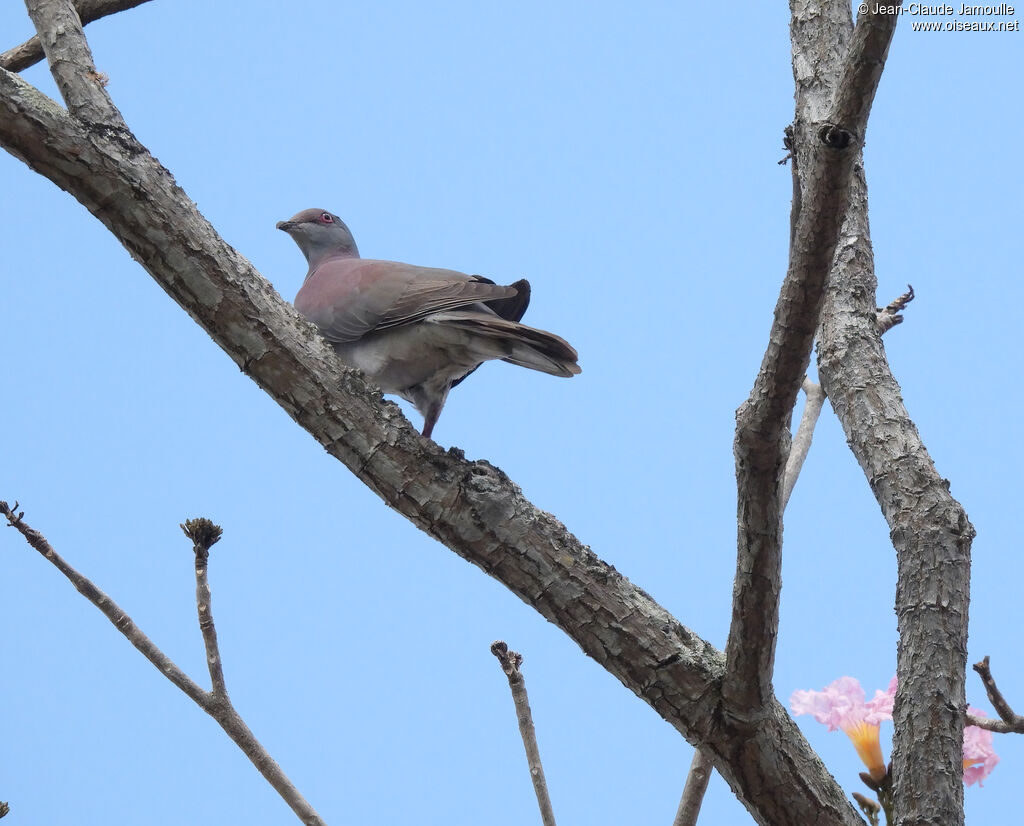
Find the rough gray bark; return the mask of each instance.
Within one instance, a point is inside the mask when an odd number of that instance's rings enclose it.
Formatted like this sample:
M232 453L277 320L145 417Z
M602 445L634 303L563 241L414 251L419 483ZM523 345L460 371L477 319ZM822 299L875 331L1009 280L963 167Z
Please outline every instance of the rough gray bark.
M949 494L948 483L939 476L902 401L899 387L887 363L876 319L876 284L868 224L866 186L862 161L858 157L841 241L830 278L820 334L818 368L822 384L889 525L898 560L896 605L899 633L893 764L896 824L963 824L962 736L965 708L966 643L970 547L974 532L962 507ZM849 4L841 2L827 5L793 0L794 73L797 84L798 133L817 118L825 102L846 83L846 71L876 76L882 67L865 60L857 70L850 61L841 64L842 51L828 51L814 29L829 29L838 44L850 38ZM859 16L851 50L859 38L882 41L888 20L894 24L899 15ZM845 101L840 92L838 108L855 114L869 102ZM804 190L804 161L798 147L794 172Z
M738 491L738 556L723 694L738 726L755 726L774 696L772 681L781 579L783 477L789 452L791 415L807 369L825 295L825 286L835 255L846 210L854 164L859 155L868 116L897 19L895 15L863 15L851 38L849 9L839 4L824 10L815 5L806 20L800 17L801 8L793 7L794 72L798 81L797 118L791 133L795 185L789 267L776 307L767 350L750 396L738 411L734 448ZM836 75L813 96L801 95L800 68L804 60L823 61ZM823 43L850 45L828 56L802 53L804 48L821 49Z
M20 72L45 58L45 54L38 34L27 41L0 54L0 68L13 72ZM103 17L141 5L150 0L77 0L74 5L83 26Z
M903 404L900 389L889 368L874 318L876 286L866 213L866 187L860 170L850 213L844 232L845 240L829 292L819 348L818 367L823 386L886 519L897 554L898 574L896 608L899 633L893 762L896 824L963 824L962 750L965 701L966 648L971 542L975 534L963 508L949 493L948 482L940 476Z

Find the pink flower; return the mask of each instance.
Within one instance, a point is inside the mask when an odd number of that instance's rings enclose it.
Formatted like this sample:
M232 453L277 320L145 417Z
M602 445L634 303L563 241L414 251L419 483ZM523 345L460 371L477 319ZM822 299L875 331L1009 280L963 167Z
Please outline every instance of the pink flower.
M797 690L790 697L790 706L794 714L812 714L817 721L827 725L830 731L841 729L850 737L858 754L875 780L885 777L886 769L879 742L879 723L883 720L891 720L897 683L894 676L886 691L877 690L870 701L865 700L866 695L858 680L851 677L841 677L821 691ZM966 785L981 784L1000 760L993 747L992 732L973 726L967 726L964 732L963 757L963 778ZM985 712L969 706L969 713L979 716L986 716Z
M870 702L865 701L865 693L858 680L851 677L841 677L821 691L797 690L790 697L790 706L795 714L811 713L817 721L827 725L830 731L841 729L849 736L858 754L875 780L879 780L886 775L886 767L879 740L879 724L882 720L891 719L896 686L895 677L886 692L876 690L874 698Z
M976 782L983 787L982 780L988 776L999 761L998 755L994 752L992 732L975 726L966 726L964 733L963 756L963 778L966 785L971 785ZM969 706L968 712L976 716L983 717L987 716L985 712Z
M886 691L877 690L871 701L865 702L865 692L856 678L841 677L821 691L798 690L793 693L790 700L791 709L797 714L811 713L818 722L828 725L830 732L840 728L844 729L860 722L876 725L883 720L891 719L896 688L896 678L892 679Z

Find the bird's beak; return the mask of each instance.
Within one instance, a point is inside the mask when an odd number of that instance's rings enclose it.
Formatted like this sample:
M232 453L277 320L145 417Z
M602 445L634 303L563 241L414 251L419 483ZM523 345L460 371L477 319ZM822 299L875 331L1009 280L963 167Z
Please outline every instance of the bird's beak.
M297 225L292 221L280 221L276 223L276 228L283 231L288 232Z

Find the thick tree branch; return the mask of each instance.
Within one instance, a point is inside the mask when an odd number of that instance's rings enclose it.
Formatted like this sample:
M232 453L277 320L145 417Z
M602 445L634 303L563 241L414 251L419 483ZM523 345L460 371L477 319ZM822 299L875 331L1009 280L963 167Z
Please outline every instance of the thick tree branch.
M36 27L38 36L48 59L52 74L71 115L81 121L91 124L103 124L112 129L128 130L121 115L113 103L105 88L106 78L97 71L77 12L71 0L25 0L28 11Z
M806 399L803 414L792 444L784 474L781 510L785 510L809 450L817 421L825 399L825 393L818 384L805 377L802 384ZM693 756L673 826L694 826L698 818L713 764L710 758L698 746Z
M142 632L129 616L90 580L69 565L52 547L42 534L26 524L16 502L13 507L0 500L0 514L24 537L26 541L61 572L74 585L76 589L108 618L118 631L162 673L219 724L306 826L325 826L323 821L261 744L231 704L225 691L206 692L194 682ZM223 674L219 679L223 687Z
M755 721L774 695L771 679L774 660L781 581L781 485L789 449L789 421L807 367L822 302L825 280L834 252L846 203L846 191L852 164L850 145L830 146L831 135L821 134L811 158L813 169L796 225L789 269L778 302L766 353L749 399L738 409L735 450L738 497L738 556L731 625L727 647L728 675L723 691L731 711Z
M37 34L27 41L0 54L0 68L13 72L20 72L45 58L43 47ZM77 0L74 5L83 26L101 18L122 11L131 9L150 0Z
M949 495L948 484L939 476L905 408L881 346L875 307L876 285L868 227L866 185L862 166L858 163L845 224L828 289L819 346L819 377L888 523L898 559L897 611L899 634L893 768L897 824L942 823L957 826L963 822L962 743L970 543L975 533L960 505ZM834 97L842 111L860 111L871 102L868 94L858 102L832 91L848 73L839 69L833 45L849 37L849 3L793 0L794 75L798 90L798 117L812 122ZM854 39L883 46L899 15L859 15ZM859 70L864 77L878 76L870 60Z
M818 368L821 381L889 525L898 560L897 611L899 634L893 765L896 823L901 824L943 823L957 826L963 822L962 739L970 547L974 532L962 507L949 494L948 483L939 476L905 407L885 357L876 320L875 297L876 287L867 218L867 193L862 169L858 167L843 235L830 282L820 339Z
M818 327L827 278L838 245L853 170L893 29L884 37L877 34L887 21L870 21L870 34L854 37L839 69L841 81L822 121L803 121L799 97L794 142L794 172L800 176L800 197L794 204L789 267L776 308L769 344L751 395L738 411L735 446L738 494L738 556L731 627L727 648L727 675L723 690L727 712L753 723L773 697L772 682L781 582L783 479L789 448L789 427L793 407L810 359L812 343ZM833 45L838 38L827 26L813 31L814 36ZM794 38L795 67L799 50Z
M870 4L875 10L858 15L847 55L842 63L838 86L832 102L830 120L845 130L866 126L873 101L879 85L890 45L895 31L898 15L877 13L878 5ZM860 131L856 136L857 143L863 145L864 132ZM896 0L892 5L898 5L902 0Z
M899 633L893 769L897 824L941 823L962 824L961 748L965 694L966 641L971 542L975 531L938 472L903 404L900 389L888 365L875 319L875 281L866 210L866 185L859 175L854 202L845 230L847 240L834 272L819 349L819 374L853 452L864 471L890 529L890 535L897 552L898 574L896 605Z
M784 709L773 701L756 730L737 730L719 710L723 655L683 625L576 539L555 518L533 506L501 471L484 462L467 462L458 450L447 451L418 436L394 404L384 403L359 373L342 367L331 349L236 251L224 243L169 174L133 137L79 124L19 77L0 71L0 145L72 194L106 225L162 287L202 326L230 357L328 450L391 506L417 526L493 576L563 630L588 653L694 743L702 743L714 757L716 767L760 824L857 824L858 818Z

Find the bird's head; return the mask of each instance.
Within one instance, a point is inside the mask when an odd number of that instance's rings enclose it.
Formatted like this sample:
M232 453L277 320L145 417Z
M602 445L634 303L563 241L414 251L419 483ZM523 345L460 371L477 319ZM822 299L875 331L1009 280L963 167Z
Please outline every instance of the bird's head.
M311 267L330 256L351 257L359 257L357 246L347 225L336 215L322 209L311 208L301 211L288 220L277 222L276 227L290 235L302 251Z

